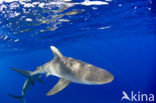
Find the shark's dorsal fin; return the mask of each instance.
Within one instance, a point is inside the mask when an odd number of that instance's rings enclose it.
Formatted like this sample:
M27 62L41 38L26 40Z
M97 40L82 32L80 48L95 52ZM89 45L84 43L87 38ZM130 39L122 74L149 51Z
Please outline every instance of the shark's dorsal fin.
M49 96L53 95L57 93L62 90L70 84L70 81L66 80L62 78L58 81L58 83L45 95Z
M53 51L54 58L59 58L63 56L61 52L54 46L50 46L52 53Z

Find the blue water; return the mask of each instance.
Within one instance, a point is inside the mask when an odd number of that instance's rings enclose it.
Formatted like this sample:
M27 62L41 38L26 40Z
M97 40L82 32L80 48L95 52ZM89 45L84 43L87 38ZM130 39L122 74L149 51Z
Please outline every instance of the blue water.
M52 52L51 52L49 46L54 45L61 51L64 56L73 57L105 69L111 72L115 77L114 81L108 84L97 86L91 86L72 83L62 91L55 95L47 97L45 94L57 83L58 79L57 77L51 76L47 78L43 75L44 84L36 83L26 95L26 99L27 103L101 103L116 103L129 102L127 101L121 101L122 91L126 91L129 95L130 91L145 93L156 93L156 79L155 81L156 66L155 62L156 58L156 7L153 0L129 0L125 1L121 0L108 1L110 5L90 5L92 6L77 5L72 7L49 5L42 8L38 6L32 7L25 7L20 3L16 1L7 3L6 2L0 3L0 74L0 103L21 103L8 96L8 92L15 95L21 95L22 86L26 79L26 78L11 70L10 67L14 67L29 70L34 70L36 66L40 66L53 58ZM49 0L45 1L43 0L39 0L39 2L50 2ZM26 3L37 2L35 0ZM74 2L83 2L81 1L75 0Z

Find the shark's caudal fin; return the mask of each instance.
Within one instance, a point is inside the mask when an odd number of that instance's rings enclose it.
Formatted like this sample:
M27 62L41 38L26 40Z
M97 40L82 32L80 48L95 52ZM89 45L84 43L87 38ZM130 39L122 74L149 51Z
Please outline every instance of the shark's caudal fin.
M27 76L25 77L30 77L32 72L31 71L27 71L19 69L17 69L13 67L11 67L11 69L21 74L22 75Z
M18 69L11 67L11 69L26 77L30 80L31 84L34 85L34 77L33 79L32 73L33 72L29 71Z
M50 46L52 53L53 51L54 58L58 58L63 57L62 53L54 46Z
M22 102L22 103L26 103L24 96L15 96L11 94L9 94L7 95L13 98Z
M41 80L41 75L39 74L33 74L33 72L31 71L29 71L18 69L11 67L11 69L26 77L28 78L31 83L31 85L34 85L35 80L36 81L40 81L39 82L43 83L42 78Z

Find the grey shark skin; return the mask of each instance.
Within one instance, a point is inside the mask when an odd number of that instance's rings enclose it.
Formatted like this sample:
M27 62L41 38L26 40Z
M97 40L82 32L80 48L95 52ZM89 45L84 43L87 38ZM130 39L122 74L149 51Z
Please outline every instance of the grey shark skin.
M9 96L18 100L22 102L22 103L26 103L25 98L26 93L29 88L30 91L31 87L32 86L33 86L35 81L37 81L42 82L41 77L41 75L39 74L31 76L32 71L31 73L31 71L26 71L18 69L11 67L11 69L27 77L28 78L25 82L22 89L22 96L15 96L11 94L8 94Z
M70 82L78 83L83 84L92 85L96 85L105 84L111 82L114 78L114 76L112 74L105 70L95 66L91 64L86 63L82 61L68 57L63 56L59 50L56 47L52 46L50 47L53 53L54 57L54 59L39 67L37 67L38 69L32 73L32 75L39 74L37 73L42 74L46 73L48 75L46 76L52 75L56 76L60 78L61 78L57 84L47 93L48 97L50 95L53 95L60 91L70 84Z

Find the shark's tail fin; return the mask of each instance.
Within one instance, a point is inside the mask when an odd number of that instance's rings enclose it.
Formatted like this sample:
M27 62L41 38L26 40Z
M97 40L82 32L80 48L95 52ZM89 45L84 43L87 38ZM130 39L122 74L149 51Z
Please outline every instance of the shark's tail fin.
M30 80L31 84L34 85L34 81L38 81L42 83L44 82L41 80L41 75L39 74L33 74L33 72L31 71L29 71L18 69L11 67L11 69L26 77Z
M32 74L32 71L28 71L14 68L15 67L11 67L11 69L26 77L30 80L31 84L34 85L34 79L35 79Z
M17 69L13 67L11 67L11 69L21 74L22 75L27 76L25 77L30 77L32 73L31 71L21 70L22 69Z
M26 103L24 96L15 96L11 94L9 94L7 95L13 98L22 102L22 103Z

